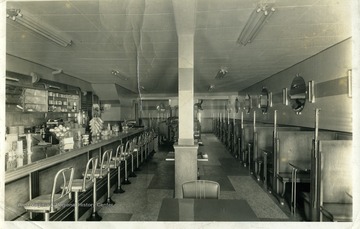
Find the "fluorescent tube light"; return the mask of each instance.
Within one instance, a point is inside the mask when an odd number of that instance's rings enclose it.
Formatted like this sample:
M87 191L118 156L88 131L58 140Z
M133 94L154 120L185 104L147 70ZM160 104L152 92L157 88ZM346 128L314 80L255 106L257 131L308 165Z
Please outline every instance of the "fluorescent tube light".
M6 76L6 80L15 81L15 82L19 82L19 79L11 77Z
M16 105L17 108L21 110L23 110L25 109L21 106L19 105Z
M121 79L125 81L129 80L128 79L128 77L127 77L122 74L121 73L119 70L112 70L111 73L112 74L115 76L117 76Z
M260 31L266 21L267 20L268 20L275 10L272 6L272 4L267 5L261 6L254 10L245 25L237 41L238 44L247 45L247 44L252 42Z
M7 18L9 18L14 21L35 32L56 43L64 47L70 46L72 44L72 40L67 38L61 37L49 28L42 25L37 22L27 15L24 16L21 12L20 14L20 9L8 9L7 12Z
M48 84L48 88L50 88L60 90L61 88L57 86L49 85Z

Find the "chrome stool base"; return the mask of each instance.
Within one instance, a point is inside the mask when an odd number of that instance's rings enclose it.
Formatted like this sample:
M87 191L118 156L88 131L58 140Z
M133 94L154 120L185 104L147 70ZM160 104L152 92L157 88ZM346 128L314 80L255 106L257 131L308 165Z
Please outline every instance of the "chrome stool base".
M115 195L116 194L124 193L126 191L124 190L123 190L121 186L119 187L117 187L114 191Z
M99 215L98 214L97 212L93 212L86 220L87 221L101 221L102 219L103 218Z
M121 183L125 185L131 184L131 182L127 179L126 179Z
M132 171L129 175L129 177L137 177L137 175L133 172Z
M110 198L112 197L108 197L103 204L111 205L115 205L115 202Z

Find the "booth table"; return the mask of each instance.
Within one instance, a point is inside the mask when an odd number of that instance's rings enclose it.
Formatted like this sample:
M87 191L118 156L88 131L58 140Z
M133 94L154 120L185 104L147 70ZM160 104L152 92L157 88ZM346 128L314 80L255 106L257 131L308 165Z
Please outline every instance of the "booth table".
M165 160L166 161L175 161L175 153L173 152L169 152L166 157ZM197 161L208 161L208 158L203 156L202 154L198 154L197 157Z
M249 205L246 200L226 199L176 199L166 198L163 199L158 218L158 221L258 221L257 217Z
M291 211L294 215L296 211L296 186L297 182L309 183L310 181L310 162L308 161L291 161L293 162L289 162L289 164L292 168L292 176L291 180L292 184L291 199ZM297 173L299 172L306 172L306 179L304 179L298 180Z

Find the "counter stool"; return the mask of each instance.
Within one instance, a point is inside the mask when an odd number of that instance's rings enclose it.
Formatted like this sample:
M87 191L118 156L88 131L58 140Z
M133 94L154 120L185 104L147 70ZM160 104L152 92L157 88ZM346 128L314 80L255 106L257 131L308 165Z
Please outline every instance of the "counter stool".
M256 173L257 181L260 181L261 179L261 170L263 162L263 159L261 158L260 157L257 161L257 169Z
M114 191L114 193L118 194L123 193L126 191L122 189L121 184L121 164L122 158L121 153L122 155L124 145L122 143L117 147L115 157L112 157L112 161L114 161L115 162L111 162L110 167L114 166L112 164L112 163L116 163L117 164L118 174L117 188Z
M147 143L147 149L146 160L149 160L150 158L150 156L153 150L153 138L154 140L153 132L151 131L148 132Z
M41 195L32 199L26 203L24 205L25 210L29 212L44 213L44 217L45 221L49 221L50 217L50 213L53 213L59 210L71 201L71 190L73 179L74 172L74 168L70 167L61 169L57 172L54 178L51 194ZM63 188L60 194L56 194L56 189L59 189L59 187L67 187ZM61 174L61 180L63 183L62 185L58 185L58 179Z
M137 138L133 138L133 143L134 147L133 151L136 152L136 166L135 171L141 171L139 163L139 151L141 155L141 136L140 134Z
M102 165L103 167L103 169L107 169L107 198L104 203L104 204L113 205L116 203L111 199L111 193L110 195L111 189L111 175L110 170L113 169L117 169L117 163L114 161L112 161L112 149L110 149L104 152L107 153L108 153L107 163Z
M149 141L148 145L148 149L146 157L147 161L150 160L150 156L153 150L153 135L152 131L149 131L148 134L148 141Z
M129 175L129 177L135 177L137 176L134 171L134 156L135 152L138 153L133 149L135 149L136 143L136 138L133 138L131 142L129 143L129 147L128 152L131 157L131 171Z
M121 160L124 161L125 165L125 177L123 182L122 183L122 184L127 185L127 184L131 184L131 183L129 179L128 170L127 166L128 168L128 164L127 162L130 157L129 149L130 147L130 142L129 139L123 147L123 149L120 156L121 156Z
M97 179L100 179L104 177L108 172L108 168L107 170L106 165L109 166L110 159L110 152L112 151L105 151L101 159L100 168L96 168L93 175L93 209L92 214L85 220L90 221L100 221L103 219L102 218L97 212L97 187ZM85 176L85 173L82 175ZM90 176L90 174L87 175Z
M151 159L153 155L156 151L156 134L154 130L153 128L150 133L151 138L150 136L151 143L150 146L151 146L150 149L151 149L149 153L149 155L150 159Z
M140 147L141 149L140 154L141 152L141 164L143 164L146 160L146 151L147 153L146 148L147 136L147 132L144 132L141 137Z
M153 136L153 152L150 156L150 158L152 158L154 154L155 153L159 151L158 146L159 148L158 141L158 136L156 132L155 132L153 128L152 132Z
M76 221L78 221L79 215L79 201L78 196L79 192L85 192L90 188L93 186L94 178L94 174L97 167L98 159L99 158L95 157L93 158L92 158L87 162L86 169L84 173L83 179L74 179L71 188L71 192L74 192L75 196L75 200L74 219Z
M143 149L141 153L141 163L144 163L146 161L147 149L147 144L148 138L147 140L148 135L147 132L144 132L143 135L142 143L141 144L141 148Z
M146 139L147 141L146 136L147 138L146 133L145 131L141 136L141 138L140 147L141 149L140 154L141 152L140 157L141 157L140 164L143 164L145 160L146 150Z

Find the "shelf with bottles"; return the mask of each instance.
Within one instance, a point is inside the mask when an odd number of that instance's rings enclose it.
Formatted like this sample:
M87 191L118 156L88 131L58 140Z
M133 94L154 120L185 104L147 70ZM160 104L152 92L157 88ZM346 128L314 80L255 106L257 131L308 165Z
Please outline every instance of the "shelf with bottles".
M80 96L78 95L62 93L55 92L49 91L48 96L48 111L51 112L78 112L79 107L78 106L80 102Z

